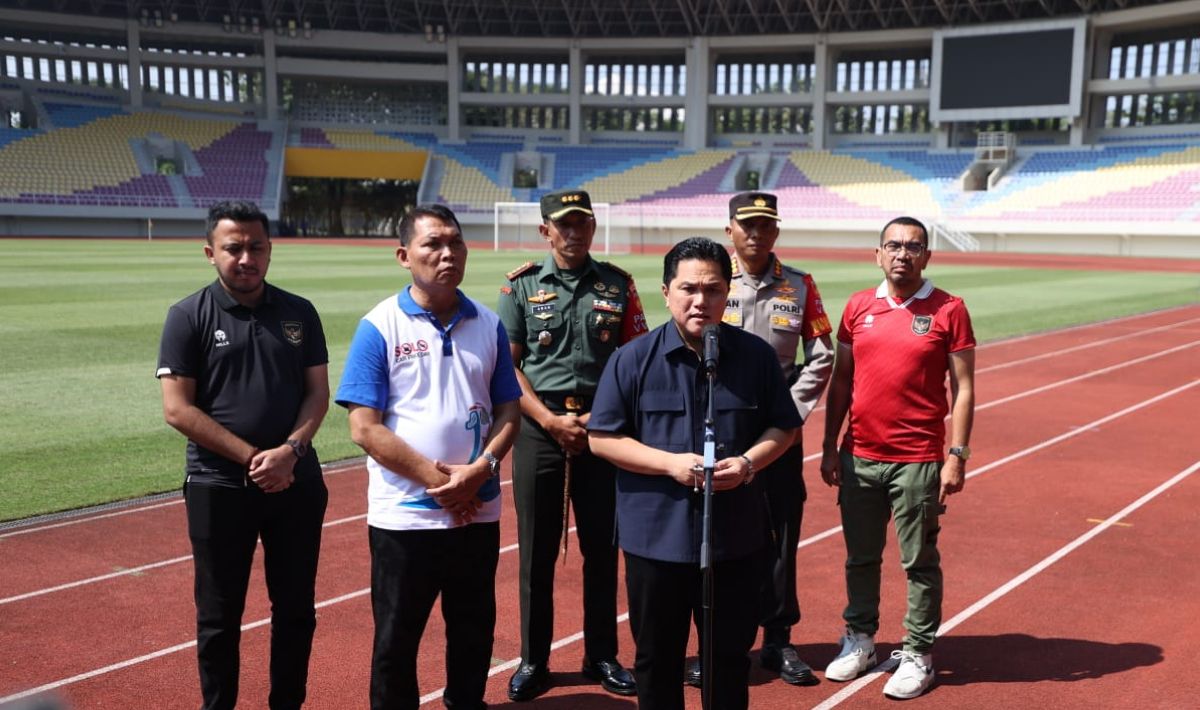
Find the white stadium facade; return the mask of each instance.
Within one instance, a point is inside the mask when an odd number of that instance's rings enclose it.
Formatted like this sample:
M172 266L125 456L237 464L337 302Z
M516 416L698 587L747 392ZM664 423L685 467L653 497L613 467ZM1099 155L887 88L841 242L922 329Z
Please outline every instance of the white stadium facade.
M293 181L399 181L416 186L415 199L454 207L471 238L515 245L531 238L532 203L549 190L582 187L607 206L600 215L612 250L637 249L723 228L729 194L752 187L779 194L787 246L862 246L888 218L907 213L936 224L939 246L966 250L1087 253L1142 256L1200 257L1200 0L1141 2L1134 0L817 0L801 1L421 0L0 0L0 235L194 236L209 203L230 197L256 200L289 231L338 235L385 234L394 218L341 202L336 221Z

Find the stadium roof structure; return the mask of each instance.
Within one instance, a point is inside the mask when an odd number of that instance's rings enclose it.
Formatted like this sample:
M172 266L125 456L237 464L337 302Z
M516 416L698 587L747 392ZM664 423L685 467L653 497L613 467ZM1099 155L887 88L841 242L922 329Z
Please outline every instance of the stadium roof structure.
M0 0L0 7L165 22L200 22L230 25L256 20L264 30L291 22L317 30L326 29L393 33L448 34L459 36L491 36L597 38L720 36L793 33L821 33L950 26L1070 16L1163 3L1159 0Z

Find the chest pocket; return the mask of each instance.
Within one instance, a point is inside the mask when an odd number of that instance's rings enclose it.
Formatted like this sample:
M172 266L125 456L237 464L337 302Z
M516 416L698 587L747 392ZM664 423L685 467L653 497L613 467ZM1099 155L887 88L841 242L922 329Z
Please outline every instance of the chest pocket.
M799 303L781 299L771 299L768 304L769 342L775 350L783 356L790 356L794 359L798 347L804 323L803 318L803 308Z
M640 437L643 443L654 448L677 453L690 451L692 425L688 420L683 395L679 392L660 390L651 390L641 392L639 400Z
M621 327L627 306L625 300L619 296L614 296L606 298L592 295L590 309L586 311L586 329L595 347L600 354L605 354L615 350L619 342Z
M562 312L562 298L543 303L526 302L526 326L531 348L548 349L554 348L565 336L565 326L566 320ZM548 332L549 337L541 335Z
M758 403L738 392L718 387L715 394L716 425L718 441L718 458L724 457L741 453L743 448L747 448L761 435L763 427L758 423Z

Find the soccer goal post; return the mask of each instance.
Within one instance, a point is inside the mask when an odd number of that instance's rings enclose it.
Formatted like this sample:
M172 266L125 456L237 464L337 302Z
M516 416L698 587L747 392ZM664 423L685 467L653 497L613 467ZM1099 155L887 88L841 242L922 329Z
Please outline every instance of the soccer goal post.
M494 202L494 250L499 252L502 248L513 249L541 249L544 243L538 233L538 227L542 222L539 202ZM611 254L613 246L611 240L611 205L607 203L592 203L592 208L597 224L597 237L601 238L603 254Z

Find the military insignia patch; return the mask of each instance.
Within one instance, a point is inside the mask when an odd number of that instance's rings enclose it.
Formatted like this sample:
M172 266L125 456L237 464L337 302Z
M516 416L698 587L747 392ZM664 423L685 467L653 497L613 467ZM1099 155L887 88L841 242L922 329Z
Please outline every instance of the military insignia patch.
M552 343L553 339L552 334L548 331L544 330L538 333L537 339L540 346L548 346Z
M776 286L776 292L779 294L791 294L796 292L795 288L786 283Z
M593 303L593 310L619 314L623 313L624 309L623 304L601 299L596 299Z
M543 289L539 289L536 295L530 296L526 299L530 302L540 304L549 302L558 298L558 294L555 292L547 292Z
M742 324L742 314L737 311L725 311L722 316L722 322L731 325L740 327Z
M509 295L513 293L513 289L508 286L504 286L500 288L500 293L504 295Z
M593 286L594 290L602 294L605 293L606 289L608 288L607 285L602 282L596 281Z
M287 342L295 346L301 346L303 339L303 323L296 321L282 321L281 326L282 332Z
M930 331L932 323L932 316L926 315L915 315L912 320L911 329L914 334L919 336L927 334Z
M611 339L611 331L607 330L604 330L600 332L599 338L601 342L606 343Z
M554 314L554 308L553 304L537 304L532 307L531 311L535 318L543 320L548 320L552 318Z

